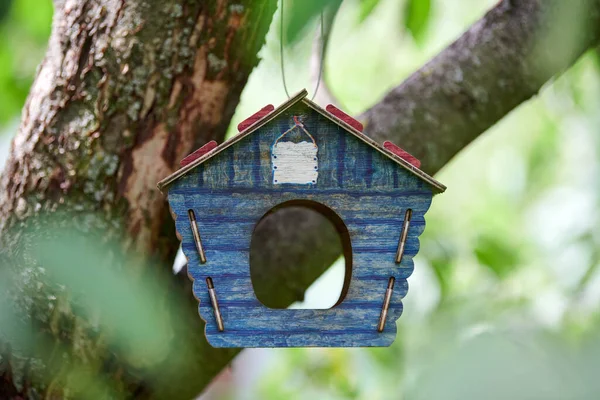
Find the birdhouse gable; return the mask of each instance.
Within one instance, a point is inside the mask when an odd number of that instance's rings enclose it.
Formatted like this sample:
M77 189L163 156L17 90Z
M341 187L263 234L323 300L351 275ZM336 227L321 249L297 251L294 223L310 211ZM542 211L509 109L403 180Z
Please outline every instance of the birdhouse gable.
M406 160L408 154L388 145L387 149L357 130L362 127L345 113L325 110L306 98L305 90L273 110L267 106L243 124L244 130L219 146L210 145L194 153L179 170L159 183L161 190L168 189L168 199L188 264L188 274L194 280L193 291L199 302L199 314L206 322L205 336L214 347L386 346L392 343L396 335L396 321L402 313L402 299L408 291L407 279L414 269L413 258L419 250L419 236L425 228L425 216L434 195L446 188ZM293 205L311 208L331 220L343 240L347 270L343 294L334 308L325 310L271 309L261 303L254 292L250 271L250 246L258 224L268 213Z
M343 145L354 137L373 150L373 154L382 155L431 187L434 194L443 192L446 187L415 166L414 158L405 152L409 157L402 157L396 146L383 146L361 132L358 127L363 128L360 123L333 106L329 107L331 113L306 98L307 92L303 90L275 109L270 105L263 108L239 125L244 128L241 132L210 151L194 157L187 156L193 161L188 161L178 170L158 183L159 190L163 190L176 180L187 174L198 166L214 158L222 157L225 150L253 135L280 135L288 130L295 130L294 134L285 140L276 142L277 136L269 146L269 174L282 179L272 179L272 184L286 184L303 182L299 184L314 184L320 174L318 162L321 157L316 157L316 165L309 162L320 149L319 142L314 148L302 142L315 142L307 135L312 135L307 117L326 127L328 120L331 124L327 131L349 136L347 139L339 137L331 143L332 135L327 136L325 147L337 146L335 157L340 157L341 162L351 162L352 157L346 160L344 152L352 152L351 148L346 149ZM266 151L267 138L256 143L257 147L248 149L251 153L258 152L253 159L261 157ZM362 172L358 168L357 173L367 174L371 173L367 167ZM240 160L249 158L242 156L231 162L235 164ZM274 158L282 151L283 159ZM244 168L241 165L235 165L235 169ZM297 170L291 175L285 173ZM299 161L295 165L290 160ZM282 172L276 172L280 167ZM308 173L309 165L312 170ZM297 126L296 121L302 124Z

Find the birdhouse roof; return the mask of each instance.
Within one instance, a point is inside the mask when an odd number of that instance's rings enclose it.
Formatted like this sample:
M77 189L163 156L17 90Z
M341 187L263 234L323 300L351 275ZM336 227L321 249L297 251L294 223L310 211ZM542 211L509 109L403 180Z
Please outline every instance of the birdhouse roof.
M159 182L157 186L162 191L172 183L206 161L216 156L224 150L271 122L279 115L297 103L301 102L313 110L341 127L348 133L356 137L377 151L383 154L396 163L433 187L435 193L445 192L446 187L411 163L411 156L396 146L384 146L359 131L360 123L336 109L332 109L335 114L322 108L307 98L307 90L302 90L275 109L265 107L265 109L249 118L239 126L244 128L239 134L217 146L212 145L203 147L193 154L196 158L190 159L179 169ZM399 155L404 153L403 158Z

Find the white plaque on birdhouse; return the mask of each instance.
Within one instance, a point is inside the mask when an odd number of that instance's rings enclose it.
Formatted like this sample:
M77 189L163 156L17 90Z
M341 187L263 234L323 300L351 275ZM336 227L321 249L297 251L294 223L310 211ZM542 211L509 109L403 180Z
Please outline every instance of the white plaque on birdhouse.
M303 141L298 143L290 142L279 142L274 145L272 151L273 179L274 184L294 183L297 184L316 184L318 176L318 161L317 157L318 147L312 142Z
M314 139L299 120L295 117L296 125L278 137L273 145L272 152L273 184L283 184L287 183L296 184L316 184L318 176L318 157L317 159L318 147ZM311 141L291 142L293 141L281 141L286 135L296 129L299 129L304 134L309 137Z

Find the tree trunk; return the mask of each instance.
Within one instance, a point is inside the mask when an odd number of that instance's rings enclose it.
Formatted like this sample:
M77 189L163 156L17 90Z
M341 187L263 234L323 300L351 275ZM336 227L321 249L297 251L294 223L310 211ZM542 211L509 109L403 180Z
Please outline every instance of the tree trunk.
M149 395L164 398L190 398L198 393L235 353L231 351L219 351L220 363L211 363L211 351L202 336L203 328L197 314L197 304L188 288L184 296L179 282L168 273L179 245L165 199L156 188L157 181L174 171L182 157L211 139L222 140L250 73L259 61L257 54L264 42L276 5L275 0L229 2L222 0L193 1L181 0L92 0L82 1L56 1L53 28L46 57L40 67L22 116L22 121L1 180L0 219L1 244L7 264L20 271L39 268L26 259L42 236L37 231L52 231L66 222L54 219L36 228L43 215L50 213L68 216L70 229L77 229L83 234L102 232L101 240L121 238L123 250L136 252L154 263L162 272L138 270L139 274L158 274L165 284L156 296L166 298L169 292L182 292L177 306L186 308L187 328L173 339L174 345L188 339L193 349L194 360L181 371L168 363L143 367L154 372L161 371L160 384L142 381L132 370L138 366L128 365L114 356L103 342L103 336L94 337L83 332L92 330L92 323L79 318L71 301L58 306L67 296L49 289L41 273L24 283L17 274L14 283L31 304L24 305L24 298L13 299L22 317L46 333L55 344L48 354L64 352L65 364L79 362L94 366L90 372L112 382L123 397ZM42 356L24 364L16 361L28 356L3 346L0 393L31 395L34 391L52 397L77 396L62 371L47 371L53 361ZM48 297L56 298L51 313L48 307ZM35 295L36 288L43 287L44 296Z
M256 1L246 0L231 5L222 0L192 1L56 0L54 27L48 50L23 113L23 119L0 183L0 240L5 270L12 271L12 288L6 292L25 323L31 326L41 342L53 344L31 354L0 343L0 396L78 397L77 379L66 370L85 366L84 372L110 384L117 397L192 398L237 354L235 350L214 350L207 345L187 279L173 278L168 272L178 244L164 198L155 189L156 182L173 171L181 157L211 139L222 140L247 78L254 66L275 8L275 0ZM503 0L459 39L363 115L367 131L378 140L390 139L422 158L425 171L435 173L453 155L517 105L534 95L546 81L573 63L585 49L598 43L598 0L580 0L567 3L556 0ZM155 293L158 307L182 320L174 326L167 359L133 360L108 346L103 332L98 333L95 324L78 313L77 303L68 292L46 284L44 268L31 258L41 240L63 225L79 233L105 241L117 238L125 252L134 252L150 262L122 263L123 275L133 270L134 276L160 276L161 282ZM283 257L301 257L300 266L281 275L265 273L270 279L262 290L270 291L282 306L301 297L305 287L341 253L340 248L326 246L332 242L332 231L323 229L324 222L296 210L271 218L260 228L265 241L262 262L264 271L276 271ZM285 234L280 241L272 240L282 221L302 218L304 229ZM45 214L67 216L46 223ZM577 34L567 40L553 40L570 32ZM166 306L169 293L176 297L175 305ZM293 287L291 296L278 288Z

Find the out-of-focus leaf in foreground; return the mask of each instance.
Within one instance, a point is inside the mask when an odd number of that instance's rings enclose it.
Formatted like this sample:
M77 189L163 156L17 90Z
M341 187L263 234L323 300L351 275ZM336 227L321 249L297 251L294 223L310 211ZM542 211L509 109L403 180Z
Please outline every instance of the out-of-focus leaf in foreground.
M23 299L15 299L13 289L14 277L7 272L6 265L0 265L0 320L0 376L8 371L3 370L3 359L12 360L13 363L30 365L28 380L42 379L48 381L52 380L75 398L90 400L109 399L119 400L123 398L113 383L98 375L95 365L81 363L56 355L65 355L69 353L69 349L59 341L55 341L48 338L45 333L35 332L31 324L26 323L26 318L19 314L17 303L21 303ZM46 360L47 371L36 371L35 366L38 359ZM56 372L54 376L44 376L47 372L52 373ZM35 395L35 393L25 391L26 394ZM22 386L24 382L16 382L16 384Z
M191 339L193 335L179 313L181 300L186 301L187 297L170 292L170 268L160 264L148 265L154 261L145 256L124 251L121 243L109 241L103 228L92 228L100 217L91 215L82 217L63 215L64 218L38 217L23 236L18 248L9 259L0 262L0 362L4 357L37 360L44 366L34 380L52 384L76 394L75 398L103 399L119 398L128 384L138 382L141 376L157 393L169 386L167 382L179 371L189 365ZM104 365L116 359L131 366L118 377L104 374ZM130 378L127 374L135 370L136 378Z
M157 363L166 357L171 333L169 319L164 310L155 306L156 292L159 288L154 283L139 276L134 272L144 270L136 259L128 259L119 252L117 246L105 245L78 234L64 231L45 241L42 241L36 249L36 256L47 273L49 280L54 284L64 286L75 308L74 312L87 320L97 320L101 331L107 332L110 343L122 351L133 365L141 367Z

